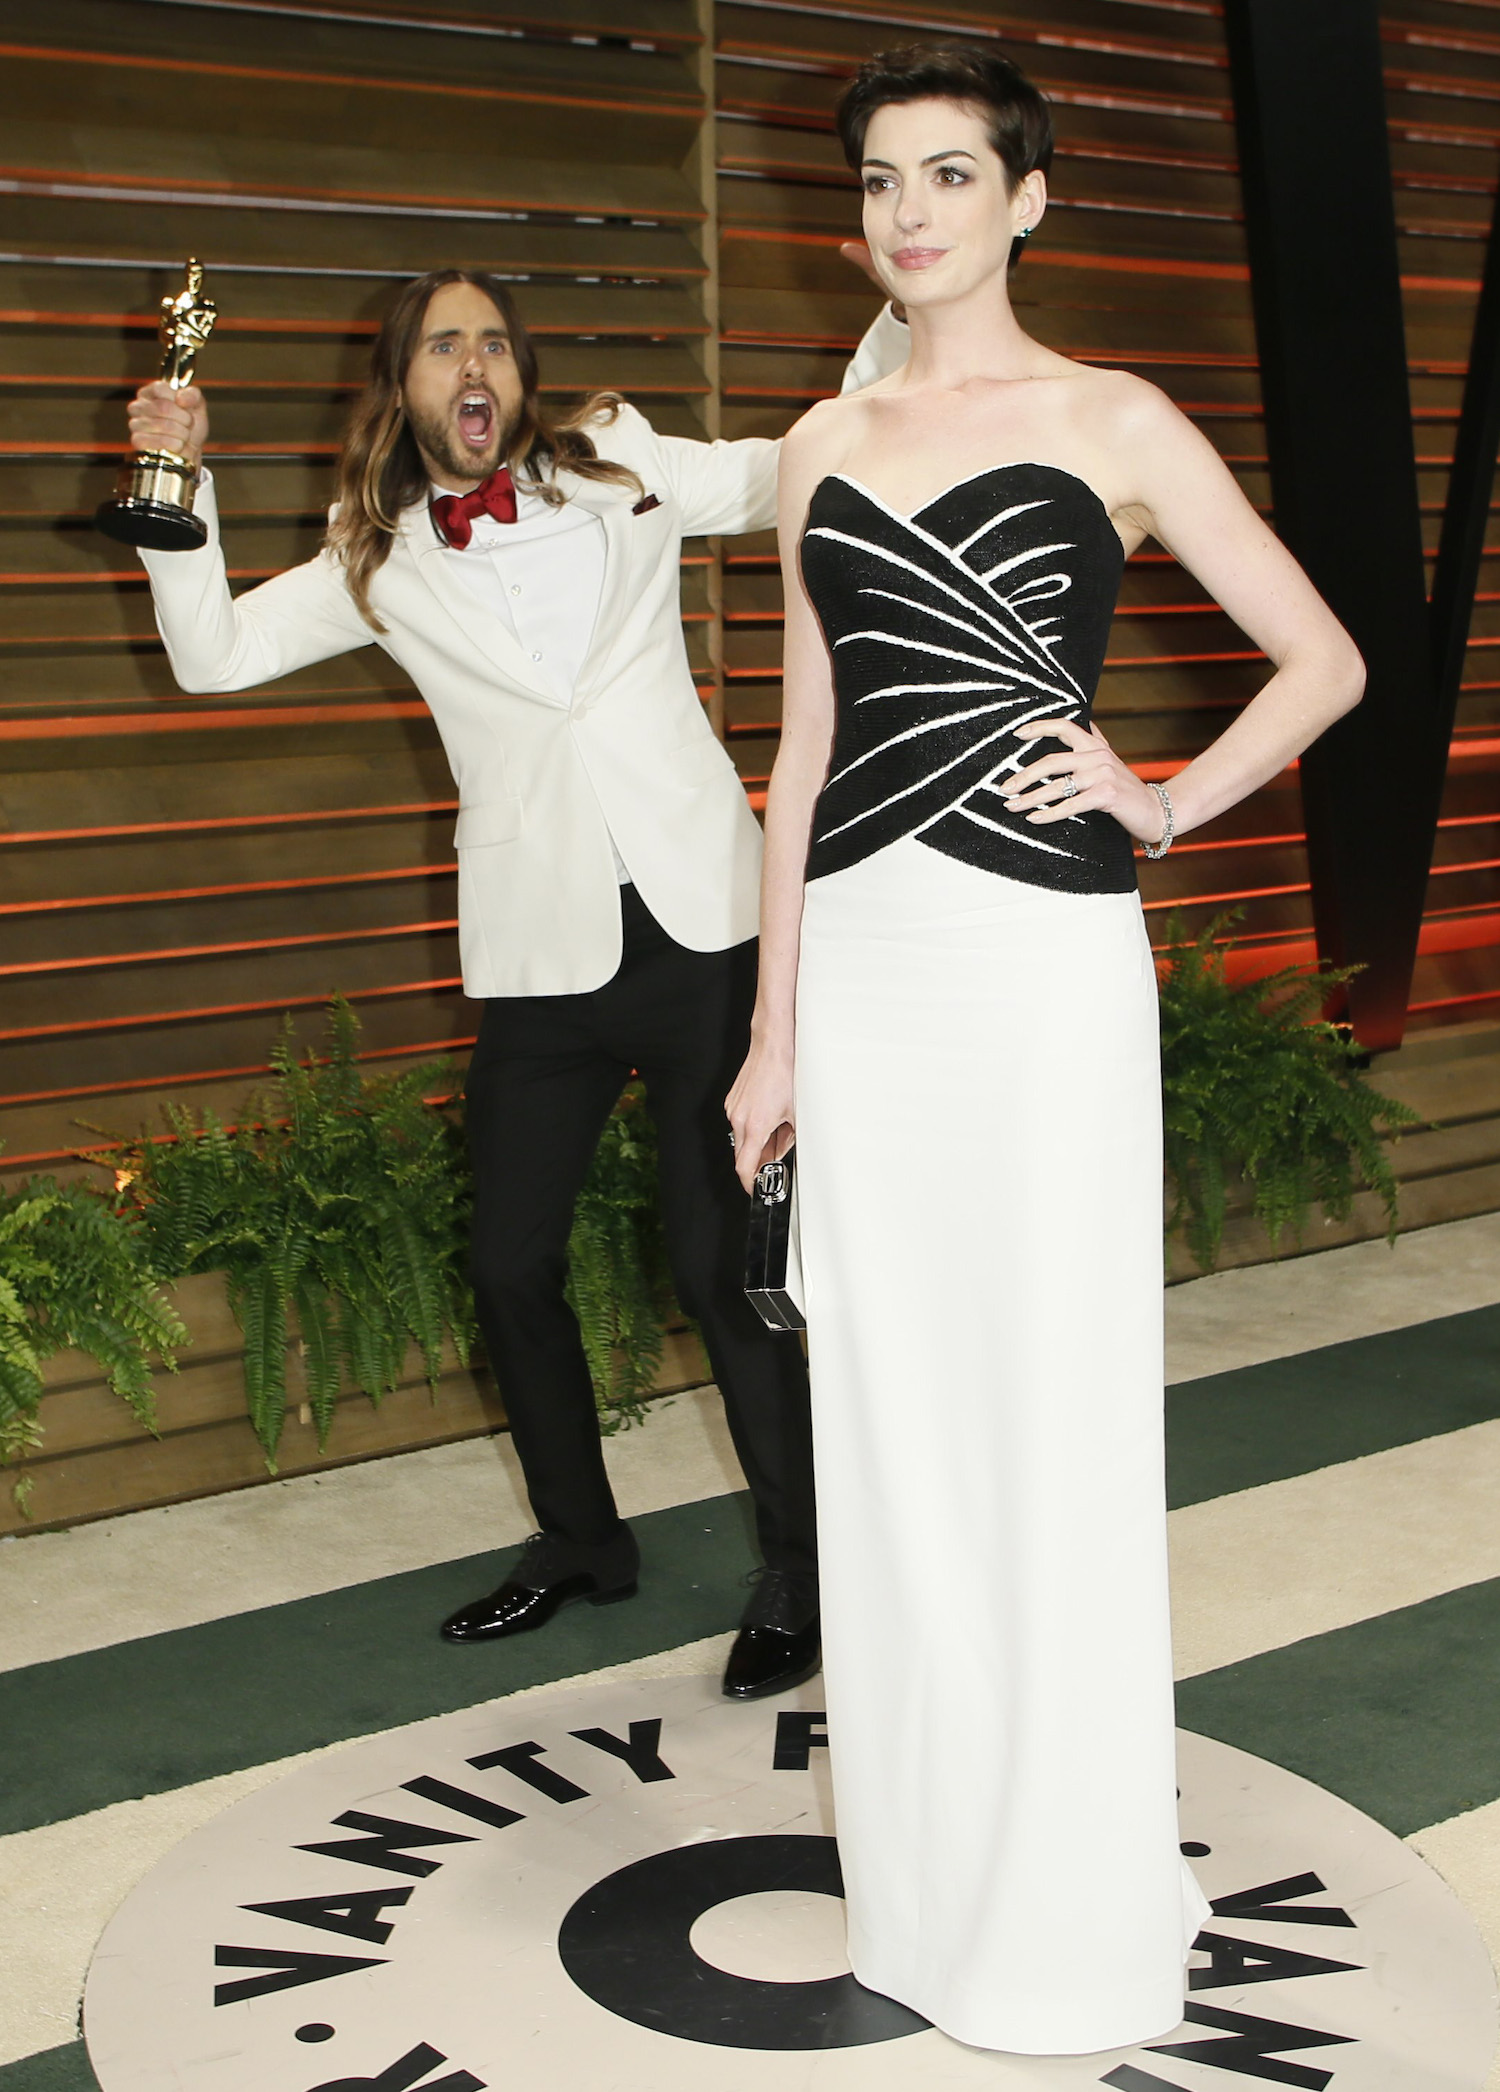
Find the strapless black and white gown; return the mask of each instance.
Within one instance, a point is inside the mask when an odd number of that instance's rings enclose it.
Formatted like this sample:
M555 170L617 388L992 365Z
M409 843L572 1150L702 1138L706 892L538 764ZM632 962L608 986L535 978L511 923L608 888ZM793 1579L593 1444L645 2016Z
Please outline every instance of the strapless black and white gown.
M1094 492L1070 473L1028 462L981 471L906 517L843 474L816 489L802 545L803 572L833 659L838 726L809 852L798 993L796 1088L800 1222L813 1386L831 1763L854 1974L970 2045L1029 2054L1080 2054L1134 2043L1177 2024L1187 1950L1207 1907L1178 1853L1163 1474L1162 1165L1155 981L1127 834L1102 812L1036 828L1003 807L1005 777L1054 746L1016 738L1031 718L1088 720L1123 562L1119 537Z

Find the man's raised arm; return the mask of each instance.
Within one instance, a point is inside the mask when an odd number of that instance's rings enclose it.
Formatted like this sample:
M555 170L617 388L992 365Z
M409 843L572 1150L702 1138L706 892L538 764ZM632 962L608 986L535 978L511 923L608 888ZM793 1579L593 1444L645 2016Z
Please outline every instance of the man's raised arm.
M196 488L195 512L209 527L205 545L189 551L139 553L150 579L158 628L179 687L192 694L237 690L268 681L371 642L375 636L349 597L338 561L326 552L238 597L230 594L220 540L215 489L206 472ZM176 394L159 381L143 389L130 408L131 439L137 449L164 448L199 462L208 427L207 414L196 387Z

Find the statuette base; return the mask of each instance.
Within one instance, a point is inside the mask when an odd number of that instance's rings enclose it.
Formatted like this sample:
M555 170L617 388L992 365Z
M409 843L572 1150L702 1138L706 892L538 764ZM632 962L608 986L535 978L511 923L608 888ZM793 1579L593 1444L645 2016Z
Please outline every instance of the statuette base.
M158 452L137 455L122 473L117 495L99 506L95 520L98 528L113 539L143 548L157 550L189 550L202 546L207 540L207 525L192 512L197 468L170 453Z

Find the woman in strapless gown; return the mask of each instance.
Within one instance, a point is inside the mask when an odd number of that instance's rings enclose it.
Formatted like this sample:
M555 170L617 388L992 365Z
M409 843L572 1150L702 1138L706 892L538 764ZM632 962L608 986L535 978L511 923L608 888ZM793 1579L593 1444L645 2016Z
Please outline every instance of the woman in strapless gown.
M814 410L788 437L782 464L787 611L786 712L768 813L760 995L750 1057L727 1104L744 1179L795 1135L819 1493L826 1689L835 1810L854 1974L967 2044L1026 2054L1078 2054L1161 2035L1181 2018L1187 1954L1207 1907L1178 1850L1162 1446L1162 1167L1155 975L1136 887L1135 844L1157 853L1272 775L1360 693L1362 671L1352 646L1201 437L1153 387L1067 362L1022 334L1006 296L1006 258L1040 219L1049 140L1044 103L1002 57L961 47L885 54L863 68L839 114L846 149L866 180L866 232L877 272L906 302L912 358L894 379ZM1090 716L1125 555L1149 531L1171 546L1280 667L1233 729L1162 791L1115 758Z

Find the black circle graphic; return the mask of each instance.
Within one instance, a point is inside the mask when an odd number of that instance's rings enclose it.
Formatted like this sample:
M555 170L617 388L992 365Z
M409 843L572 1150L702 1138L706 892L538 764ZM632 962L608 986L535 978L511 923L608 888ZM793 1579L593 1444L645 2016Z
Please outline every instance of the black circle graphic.
M1180 1846L1181 1853L1187 1858L1203 1858L1210 1855L1212 1848L1208 1845L1200 1841L1185 1841Z
M599 1881L578 1899L564 1918L558 1937L559 1956L569 1976L584 1993L615 2015L659 2033L721 2047L789 2051L866 2045L922 2032L930 2024L904 2006L861 1987L851 1973L810 1982L780 1982L740 1977L717 1969L697 1954L688 1937L699 1918L722 1902L747 1895L787 1889L841 1897L844 1889L834 1839L807 1835L764 1835L725 1839L654 1854Z
M322 2043L334 2038L335 2030L332 2026L324 2023L309 2023L295 2030L295 2039L305 2043Z

